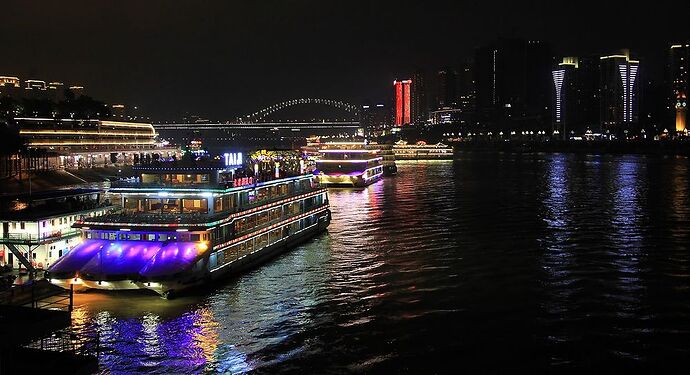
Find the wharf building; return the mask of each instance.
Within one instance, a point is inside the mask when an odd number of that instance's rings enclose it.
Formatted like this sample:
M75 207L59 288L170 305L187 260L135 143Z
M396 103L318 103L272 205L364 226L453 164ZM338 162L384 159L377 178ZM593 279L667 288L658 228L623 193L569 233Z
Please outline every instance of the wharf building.
M626 50L619 54L600 57L600 89L601 93L600 108L600 116L603 132L612 136L625 137L632 132L637 131L639 120L639 81L639 61L631 59L629 51Z
M688 110L687 112L689 89L689 77L690 71L689 67L690 55L690 45L686 44L672 45L669 51L669 69L671 88L669 97L669 107L671 108L674 121L674 128L677 134L682 135L687 135L687 130Z
M80 242L81 231L71 227L74 223L85 218L103 215L113 208L101 190L89 189L73 189L42 192L30 194L26 193L12 196L3 196L0 200L0 265L7 265L15 269L22 268L30 271L46 269Z

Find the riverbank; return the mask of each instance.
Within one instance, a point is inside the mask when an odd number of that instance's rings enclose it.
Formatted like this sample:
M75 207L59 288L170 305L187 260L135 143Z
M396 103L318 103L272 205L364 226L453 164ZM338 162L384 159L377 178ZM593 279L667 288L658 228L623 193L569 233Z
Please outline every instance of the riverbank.
M67 188L71 186L102 183L122 177L128 177L132 175L132 170L130 166L123 167L105 167L63 170L57 170L39 171L31 174L31 181L26 173L21 179L13 177L0 180L0 195L5 194L15 194L28 192L30 188L32 192Z
M669 155L690 156L690 141L647 141L643 142L623 141L464 141L451 143L456 151L492 151L526 153L538 152L598 154L624 154Z

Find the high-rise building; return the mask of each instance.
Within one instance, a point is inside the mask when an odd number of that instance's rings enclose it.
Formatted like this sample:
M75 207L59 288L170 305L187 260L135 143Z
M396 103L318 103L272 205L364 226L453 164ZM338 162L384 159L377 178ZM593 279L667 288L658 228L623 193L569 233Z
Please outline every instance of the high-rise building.
M57 102L63 100L64 100L64 95L65 87L63 83L59 82L51 82L47 84L47 89L49 94L49 98Z
M551 126L551 105L552 80L551 73L553 62L550 47L542 42L517 39L500 39L476 50L474 70L479 130L508 131L531 130L544 130Z
M395 80L393 84L394 86L395 106L394 126L400 126L411 124L411 92L410 94L412 80Z
M675 131L685 133L687 130L687 122L688 118L687 109L689 92L689 77L690 71L689 67L690 57L690 45L686 44L682 45L672 45L669 51L669 69L671 84L670 100L669 103L673 111L673 115L675 126Z
M578 67L576 73L577 101L575 119L575 126L570 129L580 134L588 130L600 132L600 75L599 71L600 67L600 58L592 56L578 57Z
M637 127L639 118L639 61L630 58L630 53L626 50L619 54L600 57L600 85L601 99L600 103L601 115L601 122L603 130L610 133L621 135L627 131L633 131Z
M123 104L115 104L111 105L111 116L119 120L121 119L125 119L126 113L126 106Z
M74 86L70 86L69 89L74 95L75 98L80 96L84 95L84 88L83 86L75 85Z
M25 81L25 85L24 90L27 97L34 98L45 98L47 93L47 86L46 82L41 80L30 79Z
M599 79L598 68L599 58L581 57L564 57L561 62L554 66L552 73L552 130L554 134L565 139L574 136L581 136L588 130L599 132Z
M426 89L424 71L418 70L413 74L411 86L411 119L413 123L418 124L426 122L428 118L428 105L426 95Z
M447 67L438 70L437 75L436 109L441 109L456 108L457 104L457 73L454 69Z
M566 57L552 70L553 88L553 115L552 117L554 134L559 134L565 139L567 139L567 132L576 124L577 102L577 71L579 67L579 60L574 57Z
M385 134L389 129L390 119L389 114L384 104L378 103L380 104L368 104L362 105L360 113L361 118L360 123L364 131L364 133L367 138L380 136Z
M7 96L16 97L20 96L21 92L21 80L17 77L4 76L0 76L0 97Z
M475 113L476 98L474 74L472 64L468 63L467 64L463 64L458 72L458 84L457 107L464 113Z

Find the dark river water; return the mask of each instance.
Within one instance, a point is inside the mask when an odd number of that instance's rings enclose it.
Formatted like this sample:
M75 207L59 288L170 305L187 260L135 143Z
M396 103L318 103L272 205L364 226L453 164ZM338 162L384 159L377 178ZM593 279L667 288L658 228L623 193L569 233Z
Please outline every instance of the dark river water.
M90 293L77 295L74 323L84 333L100 336L102 353L100 359L103 373L353 373L445 373L535 370L561 372L687 367L690 362L690 236L689 159L679 158L545 154L532 155L464 153L454 161L401 164L397 177L387 178L363 190L334 190L329 193L334 217L328 232L256 269L199 294L169 301L136 293L109 295Z

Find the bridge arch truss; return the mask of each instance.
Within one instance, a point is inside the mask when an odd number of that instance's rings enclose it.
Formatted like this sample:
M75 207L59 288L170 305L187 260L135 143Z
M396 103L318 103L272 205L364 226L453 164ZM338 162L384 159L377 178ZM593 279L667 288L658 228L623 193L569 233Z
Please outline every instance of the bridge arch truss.
M244 120L252 122L257 122L262 120L274 113L290 107L306 104L319 104L326 105L343 110L350 113L355 116L359 116L359 111L358 107L352 104L338 100L317 98L300 98L296 99L293 99L281 102L262 109L249 115L245 116Z

